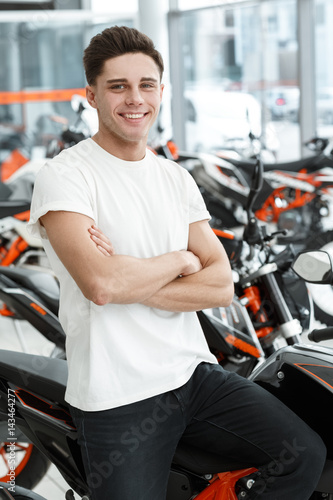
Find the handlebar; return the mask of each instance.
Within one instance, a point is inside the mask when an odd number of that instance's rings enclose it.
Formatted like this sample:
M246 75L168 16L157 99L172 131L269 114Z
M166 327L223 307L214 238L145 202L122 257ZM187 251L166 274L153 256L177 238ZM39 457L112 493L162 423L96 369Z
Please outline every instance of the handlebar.
M333 327L327 327L320 329L316 329L309 333L308 338L310 340L318 343L327 340L333 340Z

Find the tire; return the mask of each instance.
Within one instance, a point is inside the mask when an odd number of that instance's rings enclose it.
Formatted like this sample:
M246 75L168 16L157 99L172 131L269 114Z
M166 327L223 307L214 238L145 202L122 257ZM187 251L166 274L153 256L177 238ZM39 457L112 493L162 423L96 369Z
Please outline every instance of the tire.
M15 457L16 461L15 474L15 484L28 489L33 489L45 475L50 465L50 461L32 444L25 442L17 442L15 446ZM0 482L7 483L10 479L9 473L10 471L8 461L9 455L11 451L11 446L9 442L2 442L0 450L0 469L1 473Z
M15 485L14 491L11 486L6 483L0 482L0 500L13 500L11 499L20 500L46 500L45 498L32 491L27 489L20 486Z
M328 326L333 326L333 287L330 285L315 284L307 283L308 287L313 299L315 319ZM304 250L323 250L330 254L333 259L333 230L331 230L326 232L320 233L308 239L305 246Z

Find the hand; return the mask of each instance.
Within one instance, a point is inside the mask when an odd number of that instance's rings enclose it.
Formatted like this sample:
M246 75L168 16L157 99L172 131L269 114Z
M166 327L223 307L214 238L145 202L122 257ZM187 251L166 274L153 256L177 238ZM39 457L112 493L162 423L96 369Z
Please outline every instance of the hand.
M97 248L103 255L107 256L111 256L115 254L112 244L109 239L105 236L101 230L94 225L92 225L88 230L90 234L91 240L95 243Z
M182 252L185 258L185 264L184 268L181 273L181 276L185 276L196 273L202 269L202 265L199 258L193 253L190 251L184 251L186 250L182 251Z

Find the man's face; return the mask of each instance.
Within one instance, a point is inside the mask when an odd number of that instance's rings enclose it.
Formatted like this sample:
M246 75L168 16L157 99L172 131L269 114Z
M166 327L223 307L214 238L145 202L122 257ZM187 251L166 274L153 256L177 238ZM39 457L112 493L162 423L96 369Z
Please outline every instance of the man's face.
M158 114L162 97L163 87L160 82L160 77L157 65L152 58L141 53L128 53L121 56L106 60L104 66L102 74L97 77L95 86L87 86L87 99L92 106L97 109L99 120L99 133L97 134L110 142L116 155L115 147L123 148L125 142L128 147L141 145L145 147L149 131Z

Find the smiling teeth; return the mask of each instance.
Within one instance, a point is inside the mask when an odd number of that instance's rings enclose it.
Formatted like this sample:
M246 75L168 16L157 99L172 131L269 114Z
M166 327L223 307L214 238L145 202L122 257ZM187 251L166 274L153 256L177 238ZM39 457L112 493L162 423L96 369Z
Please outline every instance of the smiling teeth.
M139 118L143 117L143 114L126 114L125 117L127 118L131 118L131 119L135 118Z

